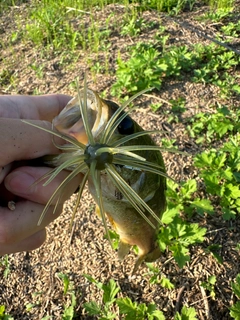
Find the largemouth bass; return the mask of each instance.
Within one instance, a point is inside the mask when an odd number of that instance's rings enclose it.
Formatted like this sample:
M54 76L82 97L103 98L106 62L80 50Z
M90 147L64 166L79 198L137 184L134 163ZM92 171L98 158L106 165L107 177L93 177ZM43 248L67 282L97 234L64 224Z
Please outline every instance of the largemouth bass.
M161 216L166 206L165 192L166 188L166 177L163 159L159 148L150 137L150 132L145 132L129 115L130 111L126 111L127 106L135 97L131 98L127 103L120 107L112 101L101 99L97 93L87 88L85 83L84 89L78 91L78 95L72 99L53 121L53 135L63 137L68 143L61 147L63 153L54 157L51 163L55 168L49 175L47 185L62 170L66 169L70 171L69 175L54 193L46 207L39 222L40 223L48 207L52 201L73 177L81 172L85 174L80 187L75 212L75 214L86 182L88 181L89 189L97 205L96 211L102 219L107 234L110 239L106 222L106 216L120 238L118 253L119 258L123 259L128 253L131 246L136 245L139 250L133 273L143 261L150 262L160 258L160 249L156 243L156 239Z

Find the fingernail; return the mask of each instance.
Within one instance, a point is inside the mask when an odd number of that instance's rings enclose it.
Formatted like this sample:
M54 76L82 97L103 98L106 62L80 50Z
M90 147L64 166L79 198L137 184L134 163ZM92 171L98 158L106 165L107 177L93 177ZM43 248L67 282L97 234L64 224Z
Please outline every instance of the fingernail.
M5 181L5 185L7 189L15 194L20 195L28 195L32 193L32 189L31 187L35 181L34 177L26 173L22 172L15 171L15 172L9 174L6 179Z

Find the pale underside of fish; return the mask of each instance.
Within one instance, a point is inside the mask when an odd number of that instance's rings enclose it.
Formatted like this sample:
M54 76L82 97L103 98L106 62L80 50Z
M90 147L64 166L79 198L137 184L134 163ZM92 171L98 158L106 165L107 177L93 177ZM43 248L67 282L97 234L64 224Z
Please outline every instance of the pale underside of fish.
M161 222L160 218L166 207L166 177L163 159L159 148L149 134L153 132L146 132L134 121L129 116L130 111L125 110L135 97L120 107L112 101L101 99L97 93L87 88L86 83L83 89L79 90L77 96L73 98L53 121L53 130L49 131L55 136L63 137L66 141L66 145L57 147L63 150L60 155L52 157L49 164L55 168L47 175L48 179L45 185L51 182L61 170L69 170L70 174L51 197L45 209L39 222L40 223L47 209L55 197L59 197L62 189L66 187L73 177L80 173L84 173L83 181L79 188L79 193L77 201L77 207L87 180L89 189L97 205L96 211L102 219L109 239L108 229L106 223L106 216L120 238L118 253L119 258L123 259L128 253L131 246L136 245L138 249L138 256L134 268L133 273L143 261L149 262L157 260L161 253L156 241L159 226Z

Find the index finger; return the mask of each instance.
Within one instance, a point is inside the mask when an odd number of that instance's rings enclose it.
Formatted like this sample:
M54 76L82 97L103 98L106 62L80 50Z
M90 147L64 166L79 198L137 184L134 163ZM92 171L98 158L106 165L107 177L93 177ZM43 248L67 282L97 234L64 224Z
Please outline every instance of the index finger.
M56 154L60 152L58 148L54 145L53 140L53 135L40 129L34 127L25 123L18 119L8 119L0 119L0 167L3 167L8 164L15 161L21 160L25 160L34 159L45 155L52 154ZM31 121L40 126L51 130L51 123L46 121ZM62 139L54 137L54 142L57 144L63 144L64 142Z
M52 95L30 96L23 96L18 95L12 96L8 95L4 96L4 95L0 96L0 117L6 118L25 119L35 119L51 121L54 117L60 113L60 112L66 105L71 98L71 97L66 95L60 94L50 94Z

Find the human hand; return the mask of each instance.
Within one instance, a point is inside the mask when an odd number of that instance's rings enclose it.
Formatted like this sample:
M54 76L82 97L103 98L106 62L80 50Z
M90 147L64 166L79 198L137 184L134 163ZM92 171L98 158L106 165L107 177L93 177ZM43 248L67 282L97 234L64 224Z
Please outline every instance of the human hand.
M69 173L62 172L47 186L43 187L43 181L36 184L32 184L51 169L44 167L34 167L27 165L23 165L22 159L27 163L28 160L33 159L50 154L56 154L60 152L53 144L52 139L52 135L48 133L24 123L19 119L28 119L46 128L51 128L51 121L63 108L71 98L64 95L46 95L44 96L0 96L0 255L22 251L27 251L32 250L40 246L45 241L46 235L45 227L52 221L58 217L62 210L63 203L75 191L81 180L81 176L75 177L61 195L60 200L55 212L53 213L56 201L51 204L40 226L37 225L40 216L47 202L57 187ZM15 201L15 209L12 211L6 206L9 201ZM57 144L63 144L64 142L57 138L54 138Z

